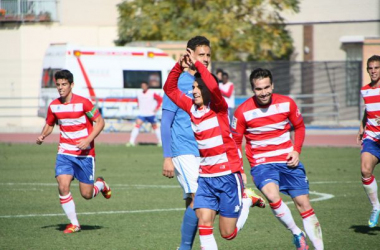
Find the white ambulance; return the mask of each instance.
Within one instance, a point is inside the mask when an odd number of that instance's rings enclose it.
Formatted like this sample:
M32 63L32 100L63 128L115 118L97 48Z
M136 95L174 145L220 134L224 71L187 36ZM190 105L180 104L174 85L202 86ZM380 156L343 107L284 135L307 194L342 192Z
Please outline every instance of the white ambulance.
M141 90L140 86L143 81L147 82L152 90L163 96L163 92L162 87L166 80L168 74L176 62L163 51L157 48L137 47L113 47L109 48L93 47L86 47L69 44L51 44L47 50L43 62L43 69L42 73L38 116L42 117L46 117L47 107L52 100L59 97L55 84L54 73L65 68L74 74L74 86L73 93L89 98L96 104L105 118L126 119L135 119L138 114L137 97L137 91ZM157 114L160 118L161 113Z

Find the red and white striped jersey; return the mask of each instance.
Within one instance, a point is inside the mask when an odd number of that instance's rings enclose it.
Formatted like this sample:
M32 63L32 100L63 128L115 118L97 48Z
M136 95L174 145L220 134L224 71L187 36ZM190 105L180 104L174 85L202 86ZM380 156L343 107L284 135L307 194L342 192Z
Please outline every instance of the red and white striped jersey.
M236 172L243 172L243 164L241 155L232 137L229 125L228 116L228 107L226 102L222 96L217 83L213 77L202 63L196 61L195 65L203 80L211 92L211 102L209 106L204 108L198 108L190 97L187 96L178 89L177 84L178 79L182 71L180 65L177 63L170 73L164 87L164 90L168 97L178 106L190 115L191 123L198 146L201 158L200 165L200 176L205 177L212 177L225 175Z
M144 116L154 116L155 112L154 111L160 107L163 99L161 96L154 92L148 89L147 91L139 91L137 95L139 110L139 115Z
M380 127L377 123L375 119L380 116L380 86L376 87L371 87L369 83L361 88L361 94L364 100L367 117L367 119L365 127L365 132L363 136L363 139L370 139L376 142L380 142Z
M70 102L63 104L59 98L52 101L49 106L46 121L47 125L53 126L57 123L60 127L60 138L58 150L58 154L67 154L75 156L95 156L94 141L92 141L87 149L81 150L77 147L78 141L88 137L91 133L93 129L93 122L100 114L98 110L89 99L73 94Z
M301 151L305 135L305 128L302 116L299 111L294 101L289 97L277 94L272 94L272 100L270 104L264 107L257 104L254 97L250 98L240 105L235 112L231 127L233 132L233 136L240 150L241 149L243 134L246 139L246 148L245 146L246 155L250 163L251 167L262 164L269 163L286 163L287 154L295 150L301 154ZM295 130L295 139L294 146L290 138L290 135L291 123Z

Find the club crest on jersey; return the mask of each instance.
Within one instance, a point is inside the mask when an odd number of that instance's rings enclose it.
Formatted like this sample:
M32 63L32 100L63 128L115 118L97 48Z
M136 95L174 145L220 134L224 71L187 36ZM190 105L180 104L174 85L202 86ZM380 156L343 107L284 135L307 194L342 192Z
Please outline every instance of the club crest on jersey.
M236 129L237 122L237 118L235 117L234 116L231 123L231 127L235 129Z

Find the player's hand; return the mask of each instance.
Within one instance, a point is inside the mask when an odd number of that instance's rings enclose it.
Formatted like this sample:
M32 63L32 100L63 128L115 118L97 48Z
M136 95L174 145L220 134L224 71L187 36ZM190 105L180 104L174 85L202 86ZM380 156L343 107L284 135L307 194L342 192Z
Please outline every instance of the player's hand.
M195 53L192 49L188 48L187 47L186 52L188 54L186 54L188 57L188 62L189 68L194 69L195 69L195 66L194 66L196 62L197 61L194 53Z
M180 57L178 61L178 63L182 68L183 69L187 68L189 67L187 61L188 61L187 56L188 55L184 55Z
M299 163L299 153L297 151L293 151L289 153L286 159L287 159L287 166L290 167L297 167Z
M90 142L86 139L84 139L77 142L79 143L75 145L79 148L79 149L84 150L88 148L90 144Z
M36 140L36 144L40 145L44 142L45 136L43 135L39 135L41 136L38 136Z
M168 178L173 178L174 176L174 165L172 161L172 158L166 158L164 159L162 175Z
M364 133L359 131L357 135L356 142L357 140L357 144L361 144L362 142L363 134Z

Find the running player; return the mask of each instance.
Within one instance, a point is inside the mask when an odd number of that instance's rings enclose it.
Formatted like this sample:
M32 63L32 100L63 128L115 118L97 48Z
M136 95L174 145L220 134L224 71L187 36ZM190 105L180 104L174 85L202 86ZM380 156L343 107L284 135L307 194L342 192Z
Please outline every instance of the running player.
M251 166L251 174L255 184L267 198L273 213L278 219L294 236L294 242L297 249L302 250L308 249L305 235L295 223L289 208L281 199L279 192L289 195L293 200L296 207L300 213L303 220L304 229L317 250L323 249L322 232L317 218L309 200L309 186L304 167L299 160L305 134L305 128L303 119L295 103L291 98L273 93L272 73L268 70L259 68L252 71L249 79L254 95L239 106L235 112L231 127L236 144L241 150L243 135L246 140L246 154ZM294 145L290 139L290 130L292 124L295 131Z
M141 125L145 122L149 122L151 125L156 135L158 142L157 146L161 146L161 136L160 131L157 126L156 114L160 107L162 102L162 97L154 92L149 90L149 85L145 82L141 82L141 91L137 95L139 111L139 115L136 120L135 125L131 133L130 141L125 145L128 147L135 146L135 141L139 133Z
M247 190L243 199L244 184L242 179L243 165L241 156L231 135L228 116L228 106L221 93L216 80L202 63L196 59L194 50L188 49L186 56L181 57L170 73L164 87L165 93L172 101L189 114L191 120L191 124L201 157L198 182L199 186L194 199L194 209L199 220L198 224L201 246L205 250L218 248L213 233L213 225L217 212L219 212L219 226L222 237L228 240L234 239L248 217L249 207L257 205L261 207L265 206L264 200L251 190ZM177 88L178 79L183 71L182 65L185 60L190 68L196 69L198 73L193 84L193 100Z
M193 209L193 199L198 186L199 166L199 151L191 127L190 118L188 114L174 103L165 95L162 108L162 114L161 129L163 148L164 159L163 168L163 176L170 178L176 177L183 190L183 198L185 201L186 210L183 219L181 229L181 239L180 250L187 250L192 248L193 243L198 227L198 219ZM209 66L211 59L211 54L210 43L208 39L202 36L197 36L190 39L187 44L187 48L191 48L195 52L195 56L205 67ZM186 69L180 76L178 80L178 86L181 91L192 98L192 85L194 81L194 75L197 70L188 68L184 62L182 66Z
M379 162L380 156L380 56L374 55L367 60L367 71L371 79L371 82L361 88L361 92L365 105L365 110L358 137L358 142L362 140L361 161L361 171L363 187L367 195L372 206L372 211L368 223L371 228L377 225L380 212L380 205L378 195L378 189L377 182L373 174L375 167Z
M94 140L100 133L104 127L104 121L96 107L87 99L72 93L72 88L74 87L73 76L71 72L67 70L63 70L55 73L56 87L60 97L52 101L49 106L45 125L41 133L37 138L36 142L39 146L44 142L45 138L51 134L55 124L59 124L60 128L60 140L56 159L55 176L58 183L58 187L60 202L63 209L70 222L63 233L74 233L81 230L77 217L75 206L70 190L70 185L74 178L78 179L79 183L79 187L82 197L86 199L91 199L101 192L106 199L111 198L111 190L102 177L98 177L94 184L95 164L95 147ZM92 125L95 121L95 126Z

